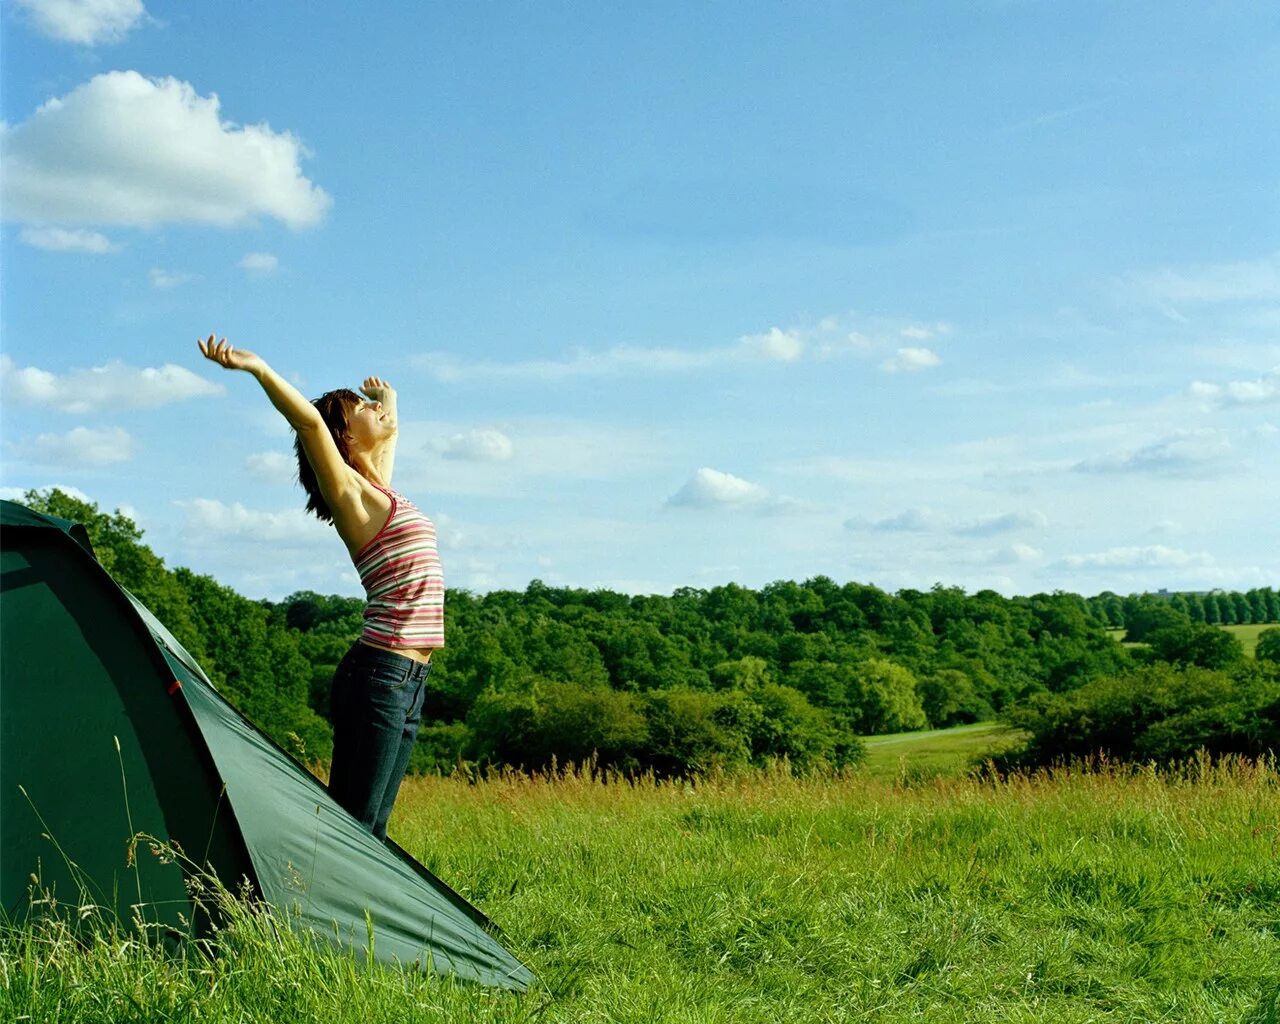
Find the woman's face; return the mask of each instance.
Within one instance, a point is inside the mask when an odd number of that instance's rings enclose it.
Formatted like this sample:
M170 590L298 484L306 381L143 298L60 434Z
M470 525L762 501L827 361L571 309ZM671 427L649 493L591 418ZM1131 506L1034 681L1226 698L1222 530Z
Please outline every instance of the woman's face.
M350 446L353 450L368 451L391 435L391 430L386 423L386 414L380 402L373 400L362 401L347 413L347 434Z

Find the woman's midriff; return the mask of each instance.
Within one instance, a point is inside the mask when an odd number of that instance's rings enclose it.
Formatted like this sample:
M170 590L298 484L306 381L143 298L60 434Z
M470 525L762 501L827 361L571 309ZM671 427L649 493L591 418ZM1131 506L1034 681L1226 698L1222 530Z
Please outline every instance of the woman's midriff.
M426 664L430 662L434 648L417 648L393 647L372 642L364 637L359 637L359 642L367 646L392 653L401 655L415 661Z

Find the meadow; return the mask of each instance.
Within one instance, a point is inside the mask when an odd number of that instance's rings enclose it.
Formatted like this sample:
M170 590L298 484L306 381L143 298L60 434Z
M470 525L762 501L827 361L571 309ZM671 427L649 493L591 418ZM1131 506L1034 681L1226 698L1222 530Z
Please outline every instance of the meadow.
M384 969L364 970L348 957L311 946L259 911L236 904L215 956L168 950L101 922L84 944L54 924L3 931L0 1018L7 1021L293 1021L690 1022L867 1021L992 1022L1280 1022L1280 772L1275 764L1230 761L1163 772L1104 765L989 781L945 775L920 781L864 773L799 779L784 771L675 783L561 772L555 777L496 775L480 782L431 776L408 779L391 828L395 839L499 922L509 946L539 974L543 987L518 997Z
M1267 629L1276 628L1276 623L1264 623L1262 624L1237 624L1223 625L1219 627L1234 636L1240 643L1246 657L1254 657L1257 645L1259 634ZM1107 628L1106 633L1122 643L1126 632L1126 628ZM1131 647L1146 646L1141 644L1125 643L1124 646Z

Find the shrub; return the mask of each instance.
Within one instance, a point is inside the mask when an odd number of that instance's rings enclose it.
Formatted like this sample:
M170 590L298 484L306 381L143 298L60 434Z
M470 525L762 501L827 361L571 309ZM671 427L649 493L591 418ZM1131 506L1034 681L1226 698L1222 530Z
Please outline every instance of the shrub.
M1038 693L1008 709L1003 717L1007 724L1031 733L1030 742L1013 760L1038 764L1102 753L1113 759L1168 762L1190 756L1202 749L1213 755L1233 753L1256 755L1280 749L1280 683L1259 671L1229 672L1158 663L1125 675L1101 678L1065 694Z

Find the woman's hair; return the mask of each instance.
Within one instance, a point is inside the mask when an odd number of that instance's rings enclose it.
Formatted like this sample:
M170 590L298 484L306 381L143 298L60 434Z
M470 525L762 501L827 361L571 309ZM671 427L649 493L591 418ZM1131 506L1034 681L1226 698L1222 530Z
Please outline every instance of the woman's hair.
M345 436L348 424L348 412L362 402L360 396L350 389L342 388L327 392L313 402L330 433L344 462L351 466L349 451ZM294 446L298 464L298 479L307 494L306 512L315 514L321 521L332 522L333 515L320 490L316 475L304 450L300 438L295 436Z

